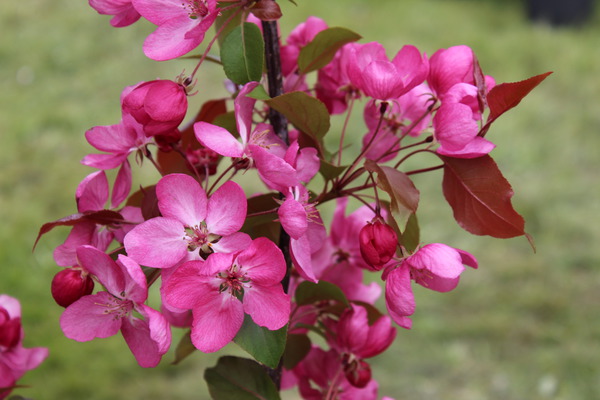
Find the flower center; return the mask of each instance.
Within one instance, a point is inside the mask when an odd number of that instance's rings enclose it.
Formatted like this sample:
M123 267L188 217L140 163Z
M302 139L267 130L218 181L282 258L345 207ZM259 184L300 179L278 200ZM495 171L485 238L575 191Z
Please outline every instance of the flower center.
M200 255L204 258L213 253L212 244L217 243L221 238L221 236L210 233L208 230L205 222L201 222L200 224L193 227L186 227L186 235L184 238L188 244L188 251L192 252L199 249Z
M105 307L103 314L111 314L114 320L118 320L122 318L130 315L132 311L134 306L132 300L124 300L114 297L103 303L95 303L100 306Z
M229 294L241 300L241 296L243 298L244 288L251 281L244 272L242 272L240 267L235 264L233 264L228 270L222 271L218 273L216 277L221 279L222 281L219 287L219 292L221 293L227 291L229 292Z
M189 0L182 4L184 9L188 10L188 14L190 19L202 19L208 15L209 11L206 0L192 1Z

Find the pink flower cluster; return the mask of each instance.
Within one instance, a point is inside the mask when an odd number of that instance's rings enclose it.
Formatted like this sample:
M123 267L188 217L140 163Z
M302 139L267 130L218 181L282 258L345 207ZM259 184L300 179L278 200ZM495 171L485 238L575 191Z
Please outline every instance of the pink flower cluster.
M322 348L314 344L284 372L284 386L297 385L304 399L377 399L378 385L366 360L388 349L397 334L391 322L410 329L415 306L412 282L437 292L454 290L466 265L477 269L477 260L469 253L440 243L422 244L415 229L419 193L408 175L441 168L435 165L418 170L401 172L405 160L422 152L464 160L486 156L495 146L486 139L483 119L488 110L486 96L496 83L482 74L471 49L463 45L437 51L430 57L409 45L404 46L390 59L381 43L341 44L329 63L318 70L313 89L299 65L304 49L328 29L325 22L313 16L293 30L282 45L284 92L276 101L298 130L289 131L289 138L271 124L261 98L262 82L229 83L234 98L206 103L187 127L183 125L195 76L144 82L125 88L121 96L122 117L118 124L94 127L85 133L89 144L102 153L88 154L81 162L97 170L82 180L75 194L78 213L46 225L44 231L64 224L72 227L67 239L53 252L56 263L64 268L52 282L52 295L65 310L59 322L66 336L79 342L121 334L141 367L155 367L171 345L171 326L190 328L191 343L202 352L217 352L237 337L244 324L253 323L265 332L282 330L310 341L308 332L317 332L326 340ZM163 0L90 0L90 4L101 14L113 15L113 26L126 26L143 17L158 26L144 44L145 54L156 60L174 59L196 49L226 3L247 13L245 1L235 2ZM349 113L362 98L366 131L353 156L348 154L344 125L336 154L327 150L323 137L331 115ZM21 343L13 322L19 315L10 301L0 296L0 327L7 326L9 336L0 336L0 369L7 350ZM131 193L134 180L129 156L134 152L136 164L151 163L160 175L153 184ZM381 271L387 315L376 310L375 303L383 291L378 282L364 283L364 274ZM329 232L321 216L320 204L336 200ZM43 358L41 349L35 361L27 362L21 370L32 368ZM156 298L149 295L150 288L160 280L160 292ZM118 169L111 188L105 170ZM348 213L350 197L363 205ZM306 300L305 290L317 291L314 299ZM262 189L248 189L252 178ZM313 179L320 171L323 180Z
M22 345L24 335L21 323L21 309L19 301L15 298L1 293L0 298L0 399L6 398L15 386L17 381L28 371L37 368L44 360L48 355L48 349L40 347L34 348L24 348Z

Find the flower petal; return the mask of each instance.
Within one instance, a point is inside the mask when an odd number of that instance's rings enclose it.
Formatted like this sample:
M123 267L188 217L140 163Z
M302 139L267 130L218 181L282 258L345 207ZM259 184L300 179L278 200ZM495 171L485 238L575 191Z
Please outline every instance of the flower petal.
M242 188L236 183L232 181L228 181L213 193L208 201L208 209L206 217L206 222L208 231L222 236L230 235L238 231L242 226L246 218L247 208L247 202L245 194Z
M207 208L207 198L206 194L198 182L193 178L188 175L182 174L170 174L161 178L156 187L156 195L158 199L158 206L163 217L175 219L181 222L187 227L192 227L197 226L206 218Z
M60 319L60 325L66 337L82 342L91 340L95 338L105 338L115 335L121 327L121 320L107 311L107 305L114 304L114 297L107 292L99 292L99 293L82 297L65 309Z
M285 294L281 285L277 285L266 287L256 285L249 289L245 290L243 302L244 311L251 316L254 322L260 326L264 326L271 330L277 330L284 326L289 322L290 310L290 299L289 295Z

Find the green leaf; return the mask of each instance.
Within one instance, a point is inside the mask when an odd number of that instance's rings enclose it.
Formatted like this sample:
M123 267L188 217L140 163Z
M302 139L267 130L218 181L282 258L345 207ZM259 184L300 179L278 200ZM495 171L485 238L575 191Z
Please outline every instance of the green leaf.
M296 126L296 128L315 139L318 143L322 143L323 138L330 128L330 115L325 105L319 100L303 92L297 91L281 95L266 101L269 106L286 116L289 122Z
M252 360L230 356L225 356L220 358L216 366L205 370L204 377L207 383L210 395L215 400L280 400L278 390L273 382L267 374L264 367Z
M193 344L191 340L191 331L188 330L184 335L179 342L175 351L175 359L172 363L174 366L180 362L191 354L197 350Z
M262 85L257 85L251 92L246 95L248 97L258 100L267 100L271 99L271 98L265 89Z
M259 81L262 77L264 58L264 45L260 29L255 24L249 23L246 23L233 29L222 43L221 50L221 59L226 76L235 83L241 85L245 84L251 81Z
M283 365L286 369L290 370L295 367L298 363L304 359L311 349L311 342L307 335L303 334L289 334L287 340L285 351L283 357Z
M214 125L219 126L225 129L235 136L239 136L236 123L235 115L234 111L230 111L219 115L215 117L212 123Z
M348 300L343 292L337 285L324 281L320 281L316 283L306 281L303 282L297 287L295 296L296 302L298 306L311 304L325 300L333 300L344 304L344 305L349 306Z
M399 241L405 249L412 253L418 247L420 239L420 230L418 221L416 213L412 213L408 219L406 226L404 230L399 237Z
M231 8L225 11L221 10L219 11L219 15L215 21L215 31L217 32L221 31L218 41L220 47L231 31L240 26L243 22L242 18L245 14L240 12L238 8ZM225 22L228 25L224 26ZM237 13L237 15L233 15Z
M365 169L373 173L377 173L377 186L389 194L390 198L390 209L400 226L405 226L411 214L415 213L417 209L420 195L413 182L406 174L388 166L381 166L371 160L365 161Z
M320 162L320 167L319 171L323 177L327 180L332 180L336 178L340 175L346 170L347 166L337 166L327 161L322 159Z
M282 356L286 345L287 325L278 330L270 330L267 328L259 326L254 322L250 316L246 314L244 320L243 325L234 339L234 342L256 359L259 362L273 369L277 367Z
M354 32L345 28L339 27L333 27L320 32L315 36L313 40L300 50L298 61L299 73L304 74L320 69L329 63L334 57L337 51L346 44L360 40L361 36Z

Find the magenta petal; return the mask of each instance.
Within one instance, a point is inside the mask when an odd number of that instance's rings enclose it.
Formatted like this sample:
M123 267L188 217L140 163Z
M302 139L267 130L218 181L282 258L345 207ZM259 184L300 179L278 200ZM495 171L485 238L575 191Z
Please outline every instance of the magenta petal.
M251 237L247 234L242 232L237 232L230 235L222 237L217 243L212 243L211 248L217 253L228 253L237 252L245 249L249 247L252 241Z
M147 37L144 43L143 48L145 55L150 58L157 61L163 61L173 59L183 55L189 52L198 46L202 41L204 37L204 32L198 32L194 35L189 34L196 24L193 20L186 16L171 19L158 26L154 32Z
M124 245L128 255L138 263L145 266L151 266L157 268L167 268L176 264L188 254L187 245L184 239L185 231L184 227L179 221L167 218L157 217L144 222L133 229L124 237Z
M137 309L147 322L150 330L150 337L157 345L159 354L164 354L169 350L171 342L171 333L169 324L164 316L159 312L143 304L139 304Z
M115 125L105 126L97 126L86 131L85 136L89 144L98 150L110 153L125 153L127 152L136 145L135 138L135 130L126 128L123 121L120 123Z
M376 99L385 100L398 97L403 93L404 86L403 84L402 77L392 62L380 60L371 62L364 70L362 77L363 85L361 88L367 95Z
M157 344L151 339L149 327L147 322L136 318L129 319L124 319L123 322L121 332L132 353L141 367L150 368L157 366L161 359L162 354L159 354Z
M245 194L242 188L236 183L232 181L228 181L212 194L208 202L208 209L206 217L206 223L208 231L222 236L233 234L241 228L246 218L247 208L247 202Z
M283 159L275 155L270 153L262 147L255 145L249 145L248 148L250 149L252 158L261 176L273 184L283 187L289 187L296 186L299 182L295 169Z
M256 99L247 96L250 92L256 88L259 84L258 82L248 82L240 91L234 102L234 109L235 111L237 128L244 145L248 143L251 131L252 117L256 100Z
M76 190L76 198L78 211L81 212L103 210L108 199L109 191L108 180L104 171L97 171L89 175L81 181Z
M316 283L318 281L313 270L311 255L312 255L310 242L306 234L297 239L290 239L290 254L299 274L305 279Z
M122 296L137 303L141 303L145 302L148 296L148 290L146 277L140 266L131 258L121 254L119 254L116 264L122 269L125 279L125 284L124 295L121 293L116 293L114 294Z
M363 358L369 358L381 353L387 349L393 342L396 336L396 329L392 326L390 317L384 315L377 320L373 325L369 327L369 333L366 347L362 349L359 354Z
M93 236L96 230L96 224L90 221L83 221L74 225L72 229L64 243L55 248L53 254L55 262L60 266L68 267L77 265L76 250L80 245L91 245L93 240Z
M84 165L103 170L107 170L115 168L121 165L128 157L128 153L118 153L116 154L89 154L84 157L81 162Z
M91 340L95 338L105 338L115 335L121 327L121 320L111 313L107 313L107 305L114 304L114 297L106 292L99 292L99 293L82 297L65 309L60 319L60 325L66 337L82 342Z
M261 237L254 240L250 247L240 253L234 262L245 272L250 279L260 285L269 286L280 282L285 275L286 271L285 260L281 251L272 241L263 237Z
M163 217L175 219L179 221L187 227L191 227L198 226L200 222L206 218L207 206L207 199L206 194L197 181L188 175L182 174L170 174L162 178L158 183L156 187L156 195L158 199L158 206Z
M433 243L425 246L420 249L414 254L404 261L413 268L420 269L425 269L435 276L446 279L453 279L458 277L464 270L460 254L453 248L444 244L438 243Z
M219 350L233 340L242 325L244 317L244 313L242 303L236 298L226 293L220 293L216 290L204 295L193 309L193 319L191 336L192 342L198 349L204 352L214 352Z
M192 309L196 304L198 300L213 289L207 282L206 277L201 276L201 271L205 270L205 261L189 261L181 265L170 277L162 288L162 292L165 300L168 305L182 309Z
M244 151L244 145L237 140L229 131L221 127L204 122L198 122L194 124L194 130L196 138L201 144L221 155L228 157L243 157Z
M273 286L265 287L257 285L245 290L243 302L244 311L251 316L253 320L257 325L266 327L271 330L277 330L284 326L289 322L290 310L290 299L289 295L285 294L281 285L278 284Z
M121 166L116 177L112 192L111 201L111 208L115 208L119 206L122 202L126 200L128 196L131 189L132 183L132 178L131 167L128 161L126 159Z
M80 265L88 272L96 276L101 284L113 295L118 295L125 290L126 284L126 278L123 271L108 255L92 246L86 245L77 248L76 254Z
M281 224L284 229L293 239L297 239L305 233L308 227L307 214L304 206L294 199L292 195L288 195L285 201L279 208L278 213Z
M385 287L385 293L386 307L390 316L399 326L410 329L412 325L412 321L407 317L414 313L415 309L415 304L414 297L411 285L409 268L401 266L394 270L388 275Z

